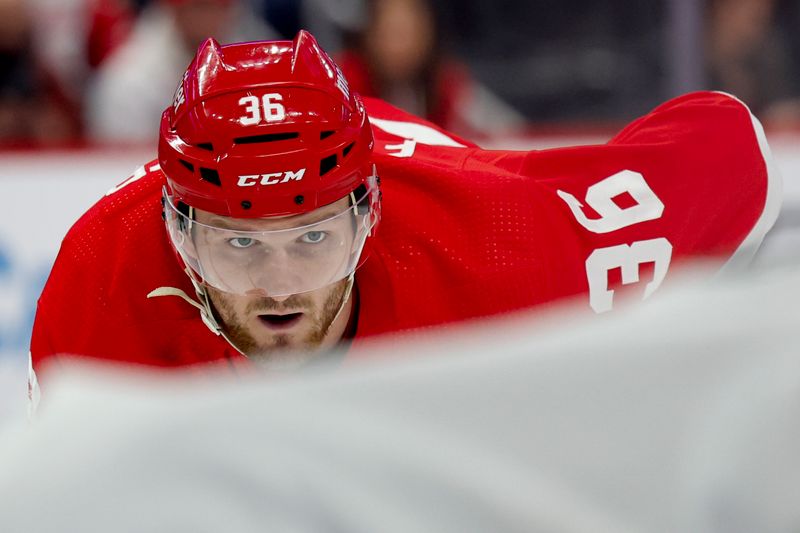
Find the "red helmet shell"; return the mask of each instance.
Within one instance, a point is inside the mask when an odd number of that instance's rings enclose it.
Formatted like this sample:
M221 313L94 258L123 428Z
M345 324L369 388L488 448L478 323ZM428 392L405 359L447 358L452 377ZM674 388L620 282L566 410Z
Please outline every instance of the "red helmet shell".
M266 41L219 46L212 38L205 41L185 73L170 107L162 114L158 151L159 161L175 200L203 210L230 217L251 218L305 213L336 201L366 182L371 170L372 134L361 99L351 92L340 70L309 33L301 30L293 41Z

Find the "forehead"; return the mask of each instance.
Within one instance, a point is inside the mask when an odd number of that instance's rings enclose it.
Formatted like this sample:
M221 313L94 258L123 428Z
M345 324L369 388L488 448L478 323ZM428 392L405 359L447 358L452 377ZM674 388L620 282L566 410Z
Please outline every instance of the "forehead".
M309 225L328 219L343 212L350 207L350 200L348 195L335 202L304 214L263 218L249 219L228 217L211 213L195 208L195 220L202 224L222 228L249 231L270 231L288 229Z

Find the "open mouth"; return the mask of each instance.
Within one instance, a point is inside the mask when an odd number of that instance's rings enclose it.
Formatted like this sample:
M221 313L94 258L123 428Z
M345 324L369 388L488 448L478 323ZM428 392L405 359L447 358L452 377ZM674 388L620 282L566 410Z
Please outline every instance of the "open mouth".
M258 316L262 323L273 329L288 329L298 323L303 315L303 313L297 312L299 313L281 314L262 314Z

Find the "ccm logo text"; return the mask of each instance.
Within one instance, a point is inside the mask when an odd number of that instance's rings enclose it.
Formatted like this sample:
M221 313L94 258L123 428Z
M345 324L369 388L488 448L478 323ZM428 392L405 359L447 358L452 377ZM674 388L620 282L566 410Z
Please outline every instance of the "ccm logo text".
M264 185L271 185L289 182L291 180L300 181L303 177L306 169L304 168L294 172L290 171L264 174L246 175L239 176L237 184L238 186L243 187L253 186L257 184Z

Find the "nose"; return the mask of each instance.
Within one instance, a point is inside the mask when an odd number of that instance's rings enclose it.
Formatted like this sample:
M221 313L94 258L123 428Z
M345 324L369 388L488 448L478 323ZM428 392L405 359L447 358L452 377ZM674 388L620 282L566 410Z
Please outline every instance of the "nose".
M270 293L266 290L262 288L254 288L246 291L244 294L248 296L254 296L264 298L268 298L277 302L280 303L290 298L294 294L275 295Z
M262 288L254 288L246 291L244 294L248 296L255 296L265 298L269 298L279 303L284 301L291 297L293 294L278 295L278 296L271 294L266 290Z
M301 268L292 260L284 250L278 249L270 253L268 259L257 264L251 265L251 272L250 276L254 286L254 290L279 302L285 300L294 293L296 293L301 282ZM275 296L276 293L283 296Z

